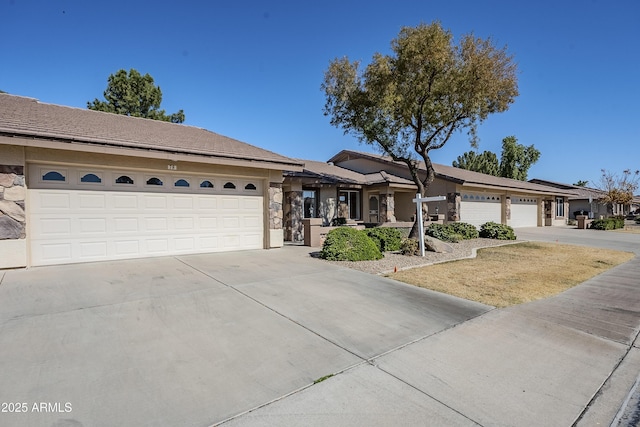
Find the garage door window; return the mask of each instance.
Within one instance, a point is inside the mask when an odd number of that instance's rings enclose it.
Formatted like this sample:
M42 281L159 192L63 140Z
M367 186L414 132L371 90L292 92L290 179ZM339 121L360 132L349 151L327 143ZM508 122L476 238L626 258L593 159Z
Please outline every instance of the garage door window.
M65 176L61 173L57 171L50 171L48 172L42 176L42 180L45 181L52 181L65 182L66 180Z
M154 177L150 178L146 181L147 186L148 185L155 186L163 186L163 182L160 178Z
M208 180L205 180L200 183L200 188L208 188L213 189L214 187L213 183L212 182Z
M249 183L245 186L245 190L249 190L253 191L257 190L257 188L253 183Z
M93 173L88 173L81 177L80 181L83 183L102 183L102 179L97 175Z
M223 188L226 189L236 189L236 185L235 184L231 182L228 182L224 184Z
M127 175L123 175L119 177L115 180L116 185L117 184L125 184L132 185L134 184L134 180L128 176Z
M183 179L178 179L174 184L175 187L190 187L190 183L187 180Z

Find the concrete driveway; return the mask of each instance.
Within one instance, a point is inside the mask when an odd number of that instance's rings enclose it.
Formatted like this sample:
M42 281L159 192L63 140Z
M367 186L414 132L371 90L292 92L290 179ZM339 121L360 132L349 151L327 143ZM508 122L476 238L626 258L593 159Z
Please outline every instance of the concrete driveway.
M441 426L494 425L533 426L608 425L618 415L640 370L638 339L640 328L640 258L611 270L557 297L500 310L402 284L395 281L330 265L309 257L307 247L286 247L280 250L204 255L52 267L0 273L0 402L26 403L26 413L0 412L0 426L135 426L281 425L426 425ZM595 231L547 228L518 230L518 236L553 241L578 236L571 231ZM620 244L616 233L602 233L613 238L600 241L603 246ZM623 244L640 248L640 234Z
M280 250L258 251L59 266L0 272L0 402L13 403L0 413L1 426L160 426L208 426L309 386L322 377L367 364L367 360L480 315L492 308L334 266L309 257L307 248L287 247ZM420 404L424 408L439 404L434 401ZM16 402L23 413L16 413Z

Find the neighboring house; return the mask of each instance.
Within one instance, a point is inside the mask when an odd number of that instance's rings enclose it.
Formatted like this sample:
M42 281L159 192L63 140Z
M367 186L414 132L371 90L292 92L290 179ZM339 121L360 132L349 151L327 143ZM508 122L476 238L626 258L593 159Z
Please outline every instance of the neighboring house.
M0 93L0 268L184 254L278 247L283 246L282 211L282 190L283 170L302 171L302 163L260 148L196 127L42 103L34 99Z
M633 205L617 205L613 206L600 201L605 192L597 189L539 179L532 179L530 182L553 187L573 193L569 198L569 208L570 218L575 219L575 213L579 211L585 211L590 218L594 218L605 217L613 215L624 215L633 210Z
M285 218L286 240L301 241L300 218L313 216L322 218L326 226L333 218L342 217L366 223L413 223L417 208L413 200L416 196L417 188L411 179L406 165L384 156L347 150L343 150L326 163L306 161L303 172L285 172L284 188L285 196ZM429 203L429 214L445 214L445 222L460 221L470 223L478 227L485 222L492 221L516 227L565 225L568 217L568 198L572 193L559 189L528 182L497 177L457 168L435 164L436 178L430 187L428 196L446 195L447 201ZM421 174L426 173L423 166ZM312 209L302 209L308 206Z

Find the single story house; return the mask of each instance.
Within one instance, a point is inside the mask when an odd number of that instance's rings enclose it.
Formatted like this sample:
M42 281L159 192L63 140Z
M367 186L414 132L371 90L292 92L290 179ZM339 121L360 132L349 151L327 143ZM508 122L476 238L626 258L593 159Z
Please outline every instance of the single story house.
M575 219L575 214L578 210L587 212L590 218L594 218L605 217L615 215L627 215L635 211L638 207L638 197L634 196L633 200L629 204L625 205L619 204L613 205L602 202L601 198L606 194L603 190L561 183L539 179L533 179L529 182L545 185L572 192L573 196L569 196L569 206L570 218Z
M282 209L282 191L283 171L302 171L302 162L196 127L43 103L31 98L0 94L0 268L5 268L157 256L279 247L283 246Z
M285 240L302 241L302 218L322 218L324 225L329 225L333 218L341 217L365 223L381 224L390 223L413 223L416 213L416 204L412 201L416 196L417 188L411 179L408 168L402 163L385 156L343 149L326 163L304 160L305 165L302 171L285 171L284 187L285 201ZM428 203L429 214L445 214L444 222L462 221L477 226L489 221L520 227L566 225L569 213L568 198L574 193L544 185L493 176L444 165L434 164L436 177L429 189L428 196L446 196L446 201ZM427 171L423 165L420 172L424 175Z

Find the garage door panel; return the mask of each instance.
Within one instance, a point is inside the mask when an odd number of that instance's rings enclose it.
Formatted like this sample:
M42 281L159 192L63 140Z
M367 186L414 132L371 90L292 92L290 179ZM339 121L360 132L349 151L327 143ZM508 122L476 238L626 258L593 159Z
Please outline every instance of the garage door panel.
M30 233L32 264L39 265L177 254L263 248L263 196L180 194L167 194L123 193L105 191L30 189Z
M460 221L471 224L479 228L483 224L490 221L498 223L502 223L502 196L494 194L486 194L464 193L462 197L460 208Z
M527 227L536 227L538 224L538 206L537 199L524 197L512 197L511 208L511 217L510 224L512 228Z

